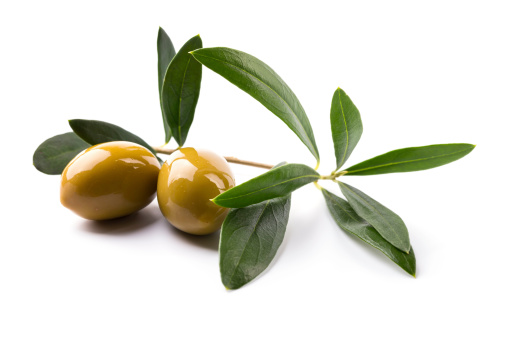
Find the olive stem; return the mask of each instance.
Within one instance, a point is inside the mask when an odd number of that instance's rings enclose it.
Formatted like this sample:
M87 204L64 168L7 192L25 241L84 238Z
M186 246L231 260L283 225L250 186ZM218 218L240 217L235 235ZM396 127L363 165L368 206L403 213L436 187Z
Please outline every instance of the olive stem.
M238 164L245 165L262 168L266 169L270 169L274 166L272 165L266 164L250 161L238 159L239 158L228 156L224 156L225 160L230 163L234 163ZM151 147L158 153L165 154L169 155L179 149L167 149L160 147Z

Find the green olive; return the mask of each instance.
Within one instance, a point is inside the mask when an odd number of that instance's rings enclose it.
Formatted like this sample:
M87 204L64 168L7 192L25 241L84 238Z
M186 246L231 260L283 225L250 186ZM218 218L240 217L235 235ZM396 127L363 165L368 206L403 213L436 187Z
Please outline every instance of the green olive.
M60 198L62 205L84 218L92 220L105 220L125 216L135 212L145 207L155 198L158 174L160 169L160 165L156 157L146 148L134 143L122 141L115 141L92 146L76 156L66 167L63 172L60 189Z
M159 206L163 214L170 223L177 228L187 233L198 235L210 234L220 228L229 210L213 203L210 199L231 188L235 185L233 173L224 158L208 150L189 148L183 148L174 152L163 165L158 178L157 195Z

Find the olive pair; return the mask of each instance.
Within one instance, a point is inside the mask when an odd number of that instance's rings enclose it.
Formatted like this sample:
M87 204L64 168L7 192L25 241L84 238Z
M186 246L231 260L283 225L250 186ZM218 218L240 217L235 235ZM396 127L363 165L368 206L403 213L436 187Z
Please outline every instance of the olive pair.
M172 225L185 232L198 235L209 234L219 229L229 210L216 205L210 199L235 186L234 177L228 164L224 158L208 150L197 150L193 148L183 148L174 152L161 167L156 157L146 148L131 142L115 141L92 146L76 156L63 170L60 191L60 198L63 205L82 217L91 220L105 220L125 216L135 212L150 204L157 194L159 206L163 214Z

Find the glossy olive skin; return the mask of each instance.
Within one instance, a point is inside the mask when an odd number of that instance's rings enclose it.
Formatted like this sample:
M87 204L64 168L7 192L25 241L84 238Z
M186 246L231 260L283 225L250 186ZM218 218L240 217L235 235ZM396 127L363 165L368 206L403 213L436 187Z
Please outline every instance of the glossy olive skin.
M145 207L155 198L157 182L160 165L156 157L146 148L134 143L122 141L115 141L92 146L76 156L66 167L62 174L60 189L60 198L62 205L84 218L92 220L105 220L125 216L135 212Z
M210 234L220 228L227 214L229 209L218 206L210 200L235 185L233 173L224 158L208 150L189 148L183 148L174 152L163 165L158 178L157 195L159 206L163 214L170 223L177 228L187 233L198 235Z

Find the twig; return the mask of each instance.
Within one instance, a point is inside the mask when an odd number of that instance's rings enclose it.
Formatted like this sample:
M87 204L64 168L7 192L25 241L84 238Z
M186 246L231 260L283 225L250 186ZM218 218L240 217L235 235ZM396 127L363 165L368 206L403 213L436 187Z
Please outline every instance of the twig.
M230 163L234 163L238 164L245 165L262 168L266 169L270 169L274 166L273 165L260 163L251 161L242 160L235 157L228 156L224 156L225 160ZM160 147L151 147L158 153L170 155L178 149L167 149Z

